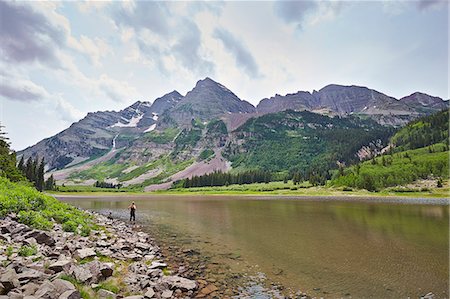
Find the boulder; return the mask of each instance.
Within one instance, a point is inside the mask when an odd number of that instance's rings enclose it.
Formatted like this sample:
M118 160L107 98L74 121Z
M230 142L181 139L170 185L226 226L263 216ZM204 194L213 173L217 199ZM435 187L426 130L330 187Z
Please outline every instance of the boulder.
M92 279L94 275L92 274L90 270L83 267L77 266L72 266L71 268L71 272L72 272L74 277L79 281L83 283L88 281Z
M201 289L197 295L196 298L203 298L207 296L213 292L217 291L218 289L215 285L211 284L208 284L208 285Z
M20 286L20 282L19 281L18 276L14 270L14 269L9 268L2 274L0 278L0 282L3 286L3 293L7 293L11 290Z
M161 295L161 298L171 298L173 294L173 291L169 290L164 290Z
M62 271L66 268L70 267L71 263L72 263L71 260L60 260L54 263L49 266L49 269L57 273Z
M155 294L155 290L154 292L153 288L149 287L151 288L148 288L144 296L147 298L154 298Z
M26 269L26 270L19 274L17 276L21 284L27 283L30 281L36 280L40 280L48 277L48 275L40 271L32 269Z
M52 282L56 289L58 293L62 294L63 293L70 290L74 290L76 289L74 285L70 282L66 280L61 279L57 278L59 279L56 279Z
M49 281L44 281L42 285L39 288L34 295L35 297L40 298L44 298L49 299L58 298L58 293L55 286Z
M61 294L58 299L80 299L81 297L80 293L76 290L68 290Z
M149 268L150 269L160 269L168 267L166 263L162 263L157 261L153 261L155 262L152 262Z
M99 289L97 293L97 297L100 299L116 299L116 294L110 291L103 289Z
M143 251L146 251L150 249L151 247L150 245L140 242L139 242L135 244L135 248L137 248Z
M171 289L180 289L184 291L194 290L197 288L197 284L194 280L190 280L179 276L165 276L162 278L162 282L168 284Z
M82 249L79 249L75 251L74 257L78 259L82 259L90 257L96 256L96 253L93 248L86 248Z
M24 295L23 297L23 294L18 291L12 291L8 293L8 295L9 299L23 299Z
M99 267L99 269L103 278L107 278L113 275L113 271L114 265L113 263L101 263Z
M48 246L54 246L56 242L54 238L50 235L50 233L43 231L33 230L24 235L24 238L34 238L38 244L44 244Z
M39 289L39 285L35 283L27 283L27 284L21 287L22 292L24 296L28 296L32 295Z

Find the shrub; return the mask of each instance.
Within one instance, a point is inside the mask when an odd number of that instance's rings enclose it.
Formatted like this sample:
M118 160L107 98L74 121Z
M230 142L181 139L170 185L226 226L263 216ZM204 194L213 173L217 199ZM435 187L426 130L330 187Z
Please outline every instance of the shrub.
M76 232L77 226L82 225L81 234L87 236L94 227L92 222L92 218L82 211L65 203L59 201L52 197L39 192L35 189L26 185L18 183L11 183L8 179L0 177L0 217L5 216L10 213L17 213L20 222L37 229L48 230L53 227L53 221L62 224L65 231L72 231Z
M68 221L62 224L62 227L64 231L69 232L76 232L78 227L78 224L75 222L71 220Z
M37 228L35 229L47 230L51 229L53 227L53 223L44 217L41 213L34 211L20 211L18 215L19 221L20 222L32 227Z
M37 255L37 247L35 245L29 246L25 245L20 248L18 253L20 257L21 256L26 257L35 255L36 253Z

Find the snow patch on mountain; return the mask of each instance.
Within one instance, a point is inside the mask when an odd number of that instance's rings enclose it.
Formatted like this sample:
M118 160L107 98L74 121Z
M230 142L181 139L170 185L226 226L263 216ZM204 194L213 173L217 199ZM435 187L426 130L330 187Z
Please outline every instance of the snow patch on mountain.
M152 124L148 129L144 131L144 133L153 131L156 127L156 124Z
M142 118L143 118L143 114L137 116L135 116L130 119L130 120L122 118L123 119L128 123L123 123L119 121L111 126L109 127L137 127L137 125Z

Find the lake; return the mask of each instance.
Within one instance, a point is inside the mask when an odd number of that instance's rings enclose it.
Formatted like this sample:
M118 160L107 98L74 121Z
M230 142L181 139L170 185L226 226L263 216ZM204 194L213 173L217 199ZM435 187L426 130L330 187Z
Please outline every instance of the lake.
M244 276L259 275L264 277L267 283L273 283L293 292L301 291L313 296L332 298L349 297L397 298L416 297L432 292L437 298L448 298L449 280L449 206L445 202L430 204L383 202L379 200L338 200L306 198L299 199L227 196L164 196L104 197L58 197L63 200L81 208L104 213L112 212L115 217L126 219L128 214L127 207L133 199L138 207L137 219L144 229L153 232L161 230L171 231L158 241L170 237L174 239L192 239L174 248L193 247L210 255L213 264L226 266L227 271L240 272ZM172 248L176 242L167 247Z

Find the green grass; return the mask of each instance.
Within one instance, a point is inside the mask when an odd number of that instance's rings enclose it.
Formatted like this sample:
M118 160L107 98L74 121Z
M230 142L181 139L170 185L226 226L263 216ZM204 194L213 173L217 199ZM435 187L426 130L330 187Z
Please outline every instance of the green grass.
M147 141L153 142L159 144L166 144L173 141L177 135L180 131L176 128L168 128L163 131L159 132L160 131L152 131L145 134L143 138Z
M68 222L72 222L81 227L81 235L88 235L91 229L95 228L91 218L81 211L65 203L63 203L48 195L46 195L29 186L18 183L11 183L8 179L0 177L0 217L4 217L10 213L14 213L18 214L19 222L23 223L38 229L48 230L53 227L52 219L64 226Z

